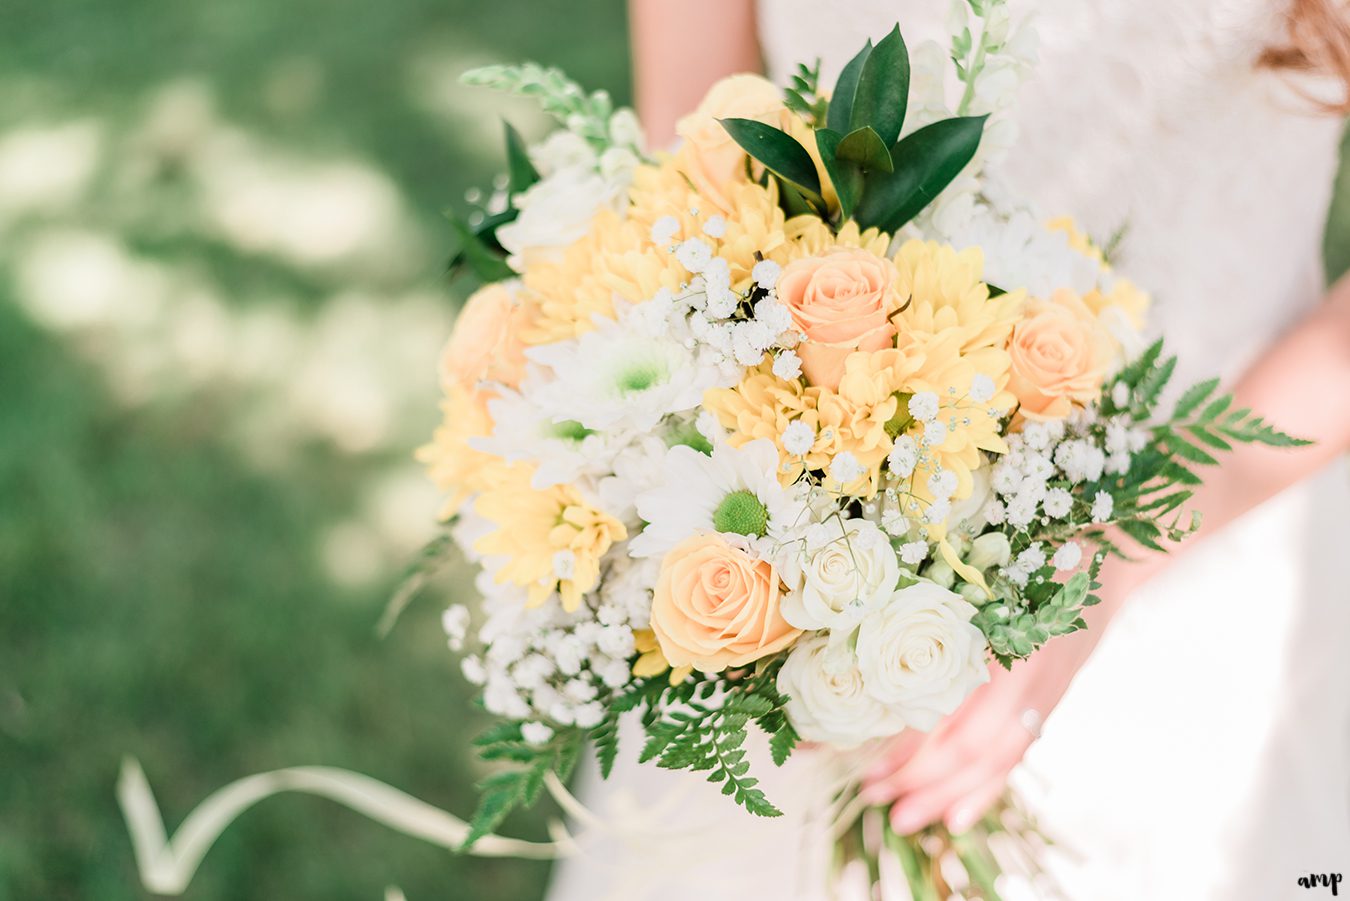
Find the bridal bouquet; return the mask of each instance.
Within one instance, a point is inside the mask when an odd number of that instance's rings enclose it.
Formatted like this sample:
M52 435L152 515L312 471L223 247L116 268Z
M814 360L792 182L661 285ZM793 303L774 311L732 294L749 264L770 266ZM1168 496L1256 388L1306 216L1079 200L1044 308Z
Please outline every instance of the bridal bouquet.
M752 775L745 745L751 726L768 733L773 763L783 764L800 740L841 749L936 725L989 677L990 662L1006 666L1083 624L1101 562L1129 541L1159 551L1197 527L1186 505L1204 467L1235 442L1296 443L1203 382L1161 403L1176 361L1142 338L1148 300L1070 220L1045 220L1000 184L992 167L1011 145L1011 125L998 116L1032 61L1031 33L1012 27L1000 0L973 0L948 52L908 52L898 28L861 50L828 87L806 66L783 89L754 74L723 79L678 127L681 143L672 153L645 150L635 115L539 66L491 67L468 72L466 82L535 97L562 126L533 147L507 126L507 175L457 227L461 247L451 263L485 282L464 306L441 363L444 421L420 456L446 495L447 538L479 565L480 604L452 606L443 616L450 643L498 724L478 741L483 758L509 764L486 780L468 843L487 835L515 805L534 802L550 772L565 778L589 740L606 775L617 757L619 718L633 712L646 732L639 759L664 768L694 770L753 815L780 814ZM963 95L949 108L942 87L952 64ZM907 873L937 881L925 862L906 857Z

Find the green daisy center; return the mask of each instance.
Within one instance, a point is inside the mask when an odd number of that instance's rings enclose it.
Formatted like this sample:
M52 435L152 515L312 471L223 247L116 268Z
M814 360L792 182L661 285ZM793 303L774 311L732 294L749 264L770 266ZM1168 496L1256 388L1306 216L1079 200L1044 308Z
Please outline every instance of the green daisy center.
M625 394L635 393L646 390L664 381L666 374L662 367L652 363L641 363L626 369L619 373L617 384L621 392Z
M913 395L905 392L895 392L897 403L896 413L883 425L888 437L895 438L906 432L914 425L915 421L908 409L909 402Z
M716 531L760 537L766 534L768 516L766 507L752 491L742 489L725 496L713 514L713 524Z
M574 420L565 420L560 422L553 423L551 427L551 434L558 439L574 442L580 442L590 435L594 434L594 431L584 427L581 423Z

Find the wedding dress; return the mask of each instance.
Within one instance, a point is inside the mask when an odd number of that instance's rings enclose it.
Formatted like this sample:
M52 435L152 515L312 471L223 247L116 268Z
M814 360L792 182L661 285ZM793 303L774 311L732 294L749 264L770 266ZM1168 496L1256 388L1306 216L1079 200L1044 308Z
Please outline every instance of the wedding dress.
M1350 873L1350 583L1344 569L1350 518L1350 473L1340 463L1267 503L1190 552L1128 603L1032 748L1014 781L1058 846L1056 872L1070 898L1254 901L1310 897L1297 878L1308 873ZM1013 112L1021 135L1004 166L1012 187L1048 214L1070 214L1099 238L1128 227L1119 253L1121 269L1156 295L1150 327L1167 336L1183 385L1217 373L1231 380L1323 297L1320 243L1337 161L1338 119L1317 115L1276 75L1253 66L1260 49L1284 35L1280 5L1269 0L1044 0L1035 6L1041 61ZM760 756L766 790L789 814L778 820L753 820L698 777L634 764L639 742L631 731L612 780L585 784L582 795L600 814L637 825L600 838L558 868L552 899L821 898L828 847L812 811L833 774L823 755L798 754L780 771ZM879 38L898 20L910 45L929 38L946 45L945 4L928 0L760 0L761 37L772 74L780 81L795 63L821 57L825 85L866 38Z

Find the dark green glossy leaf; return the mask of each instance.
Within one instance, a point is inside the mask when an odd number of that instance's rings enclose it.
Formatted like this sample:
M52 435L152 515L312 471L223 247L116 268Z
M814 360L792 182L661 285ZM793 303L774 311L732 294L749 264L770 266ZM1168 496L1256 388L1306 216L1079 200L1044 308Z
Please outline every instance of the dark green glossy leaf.
M970 161L977 150L986 116L949 118L929 125L904 138L891 150L894 169L892 173L873 172L869 176L855 216L862 227L878 227L885 231L893 232L905 224L936 198Z
M819 129L815 133L818 148L827 172L838 196L842 218L846 220L851 217L861 196L863 187L863 174L856 164L838 158L837 150L843 138L839 133L830 129Z
M516 220L519 211L509 205L506 209L484 218L475 225L466 225L482 246L492 253L498 253L502 250L494 235L500 226ZM461 241L461 246L452 256L446 268L453 273L466 263L466 254ZM455 219L454 214L448 214L448 218Z
M910 65L907 49L897 24L873 49L864 62L853 99L849 120L850 132L867 125L874 128L888 149L898 139L906 113L910 79Z
M514 273L501 256L489 248L480 236L476 234L468 224L455 217L451 217L450 222L460 242L460 249L451 262L452 272L462 264L466 264L482 282L491 282L513 277Z
M517 130L510 123L504 122L505 138L509 180L509 193L514 195L525 191L539 180L540 176L528 156L525 143Z
M875 171L892 172L894 167L888 147L876 130L869 126L864 126L851 132L840 140L837 146L836 154L839 159L855 163L866 170Z
M827 109L826 122L828 128L842 135L850 131L851 115L858 83L863 66L874 47L869 39L861 50L844 67L837 81Z
M795 186L779 178L772 176L778 185L780 204L787 218L803 215L823 215L823 200L820 206L814 204Z
M819 201L821 190L818 174L814 162L804 147L788 134L772 126L751 119L730 118L719 120L732 138L753 158L779 177L803 190L809 200Z

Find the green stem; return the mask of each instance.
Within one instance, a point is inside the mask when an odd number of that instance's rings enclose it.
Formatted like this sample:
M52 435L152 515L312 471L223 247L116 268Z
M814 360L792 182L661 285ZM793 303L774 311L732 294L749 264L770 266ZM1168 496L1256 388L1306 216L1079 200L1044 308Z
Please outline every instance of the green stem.
M988 44L987 31L982 21L980 39L975 49L970 63L966 69L965 88L956 111L957 116L964 116L968 114L969 107L974 98L974 90L976 81L986 61Z

